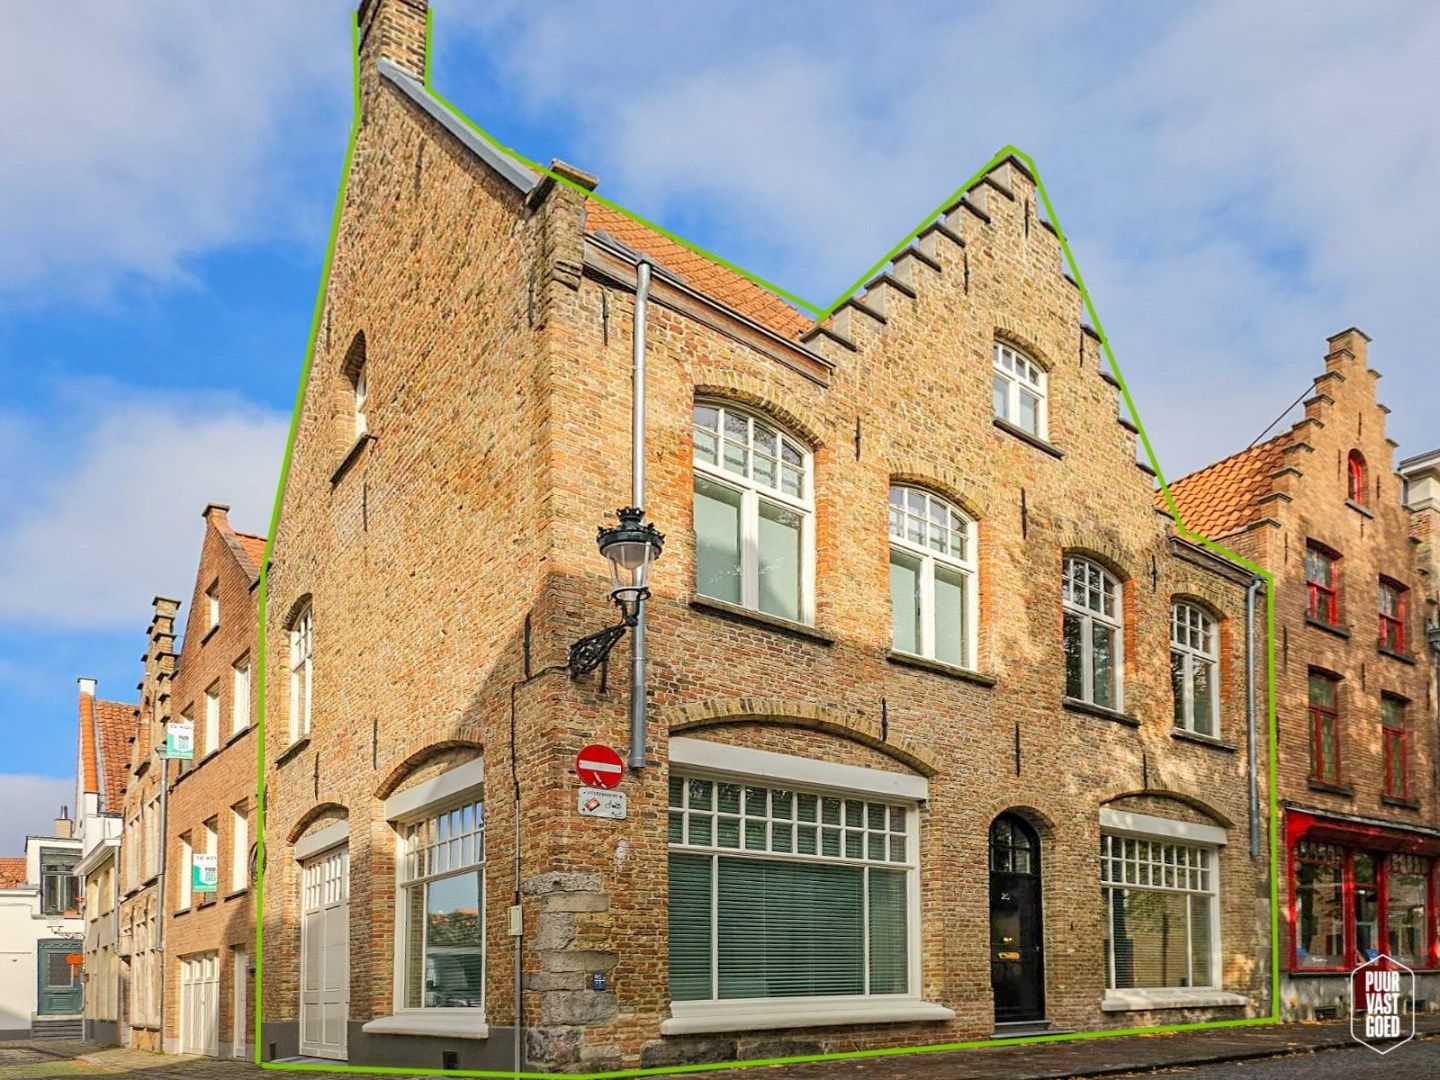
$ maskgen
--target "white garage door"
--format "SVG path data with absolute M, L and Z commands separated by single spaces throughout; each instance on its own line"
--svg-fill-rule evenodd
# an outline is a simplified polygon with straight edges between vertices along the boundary
M 218 1000 L 219 966 L 218 953 L 211 952 L 181 959 L 181 1053 L 218 1056 Z
M 346 1032 L 349 984 L 348 963 L 348 847 L 341 846 L 302 865 L 302 894 L 300 1050 L 303 1055 L 346 1060 Z

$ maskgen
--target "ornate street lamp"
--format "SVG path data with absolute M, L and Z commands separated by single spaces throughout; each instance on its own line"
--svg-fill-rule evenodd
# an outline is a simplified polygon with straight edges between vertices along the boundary
M 643 510 L 632 506 L 618 510 L 619 525 L 598 528 L 597 543 L 600 552 L 610 563 L 612 585 L 611 598 L 621 610 L 622 622 L 575 642 L 569 649 L 568 669 L 573 678 L 588 674 L 600 665 L 627 630 L 636 626 L 641 605 L 649 596 L 648 577 L 650 565 L 663 551 L 664 535 L 652 525 L 643 521 Z

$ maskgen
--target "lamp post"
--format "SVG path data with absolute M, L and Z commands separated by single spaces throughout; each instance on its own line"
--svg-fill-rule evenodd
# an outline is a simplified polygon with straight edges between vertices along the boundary
M 643 511 L 633 506 L 618 510 L 619 525 L 598 528 L 597 543 L 599 551 L 609 562 L 612 582 L 611 597 L 621 612 L 621 622 L 575 642 L 569 649 L 568 668 L 571 677 L 579 677 L 593 671 L 603 662 L 626 631 L 636 627 L 641 604 L 649 597 L 648 577 L 650 565 L 663 552 L 664 536 L 654 525 L 643 521 Z

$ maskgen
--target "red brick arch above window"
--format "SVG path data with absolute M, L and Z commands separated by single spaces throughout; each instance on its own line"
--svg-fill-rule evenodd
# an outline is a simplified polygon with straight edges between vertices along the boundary
M 994 328 L 993 338 L 1021 351 L 1048 373 L 1054 370 L 1056 365 L 1046 349 L 1024 331 L 1016 320 L 1002 313 L 997 316 L 997 324 Z
M 707 381 L 696 384 L 693 390 L 694 401 L 709 400 L 724 405 L 729 403 L 773 421 L 806 444 L 813 453 L 826 445 L 821 435 L 822 425 L 807 413 L 795 406 L 781 403 L 776 396 L 779 388 L 773 387 L 759 379 L 742 374 L 733 374 L 721 377 L 707 372 Z
M 478 742 L 461 739 L 453 739 L 428 744 L 408 755 L 403 761 L 387 772 L 375 791 L 375 797 L 382 800 L 390 796 L 416 774 L 427 770 L 428 766 L 437 765 L 449 768 L 483 756 L 483 746 Z
M 332 802 L 325 802 L 312 807 L 302 814 L 286 835 L 286 843 L 293 845 L 316 828 L 348 820 L 349 812 L 345 806 Z
M 912 459 L 893 459 L 890 463 L 890 484 L 917 488 L 929 491 L 951 503 L 974 521 L 979 521 L 988 515 L 989 501 L 983 496 L 974 494 L 982 487 L 977 482 L 967 480 L 952 470 Z
M 1199 797 L 1172 789 L 1156 788 L 1144 788 L 1127 790 L 1109 795 L 1101 800 L 1101 807 L 1108 807 L 1126 800 L 1140 800 L 1159 803 L 1170 802 L 1184 806 L 1204 817 L 1214 824 L 1225 829 L 1233 828 L 1236 824 L 1233 820 Z
M 874 750 L 927 777 L 933 776 L 939 771 L 938 756 L 932 747 L 922 741 L 905 736 L 882 739 L 877 726 L 809 703 L 759 698 L 722 698 L 681 706 L 668 713 L 668 730 L 671 735 L 724 724 L 772 721 L 779 724 L 804 728 L 855 742 Z

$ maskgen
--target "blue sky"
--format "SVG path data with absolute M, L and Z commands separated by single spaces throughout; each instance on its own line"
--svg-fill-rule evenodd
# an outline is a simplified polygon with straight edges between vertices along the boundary
M 1440 99 L 1440 9 L 1424 2 L 1364 10 L 1342 3 L 1015 4 L 479 3 L 436 0 L 435 86 L 503 142 L 542 162 L 558 156 L 600 175 L 602 193 L 823 305 L 1001 145 L 1018 144 L 1038 161 L 1165 471 L 1173 477 L 1249 443 L 1319 370 L 1325 336 L 1355 323 L 1368 331 L 1401 456 L 1440 446 L 1434 295 L 1440 282 L 1440 120 L 1429 104 Z M 0 91 L 0 497 L 0 854 L 71 799 L 77 675 L 98 676 L 102 695 L 133 700 L 152 595 L 189 597 L 206 501 L 230 503 L 235 526 L 258 531 L 267 523 L 349 121 L 349 3 L 260 0 L 243 5 L 92 2 L 0 7 L 0 38 L 9 44 Z

